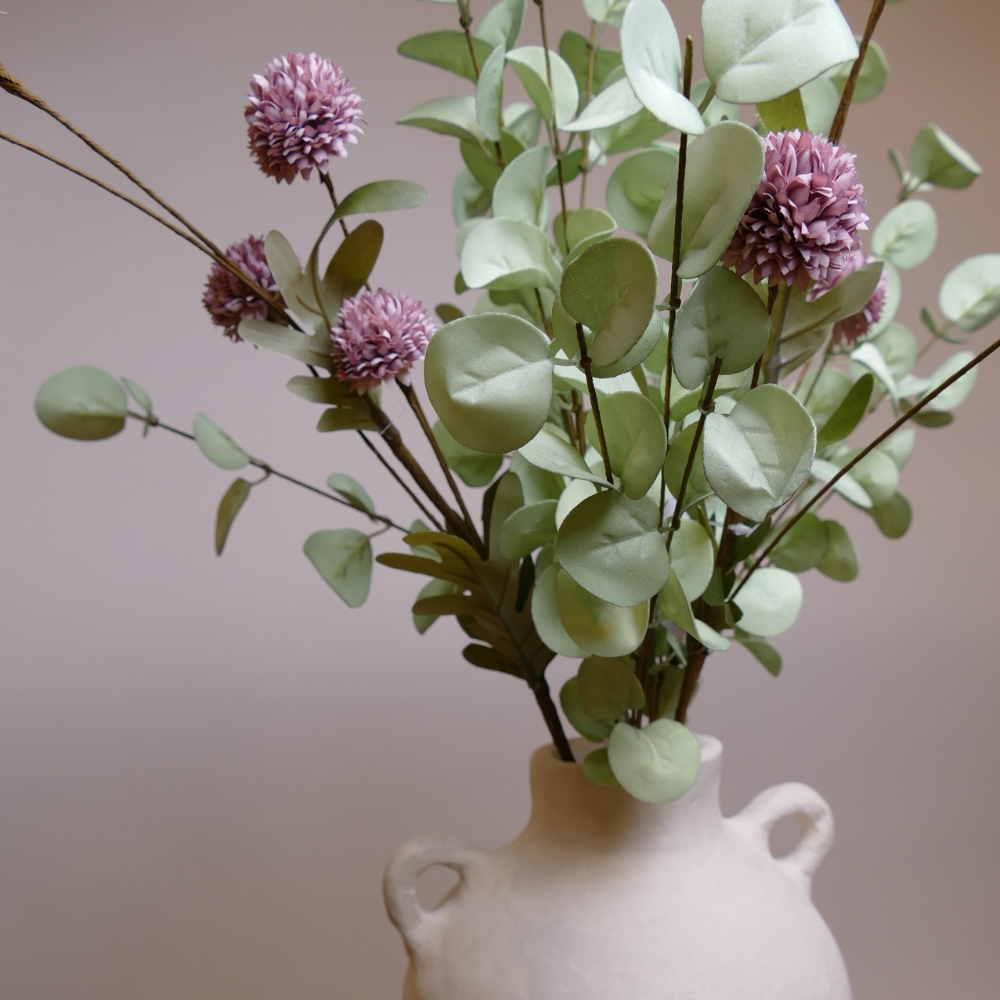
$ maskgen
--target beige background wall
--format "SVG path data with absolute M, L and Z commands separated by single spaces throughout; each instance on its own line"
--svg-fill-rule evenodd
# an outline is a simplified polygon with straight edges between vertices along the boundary
M 352 471 L 401 519 L 410 508 L 350 438 L 314 435 L 315 410 L 283 389 L 293 369 L 281 359 L 226 342 L 207 322 L 198 302 L 206 264 L 189 246 L 86 185 L 8 146 L 0 150 L 0 282 L 3 306 L 0 610 L 0 992 L 6 1000 L 242 1000 L 398 997 L 404 954 L 380 907 L 382 864 L 409 834 L 436 830 L 490 846 L 514 835 L 526 816 L 525 757 L 546 735 L 526 689 L 463 664 L 456 629 L 443 622 L 419 640 L 406 615 L 417 581 L 382 570 L 366 607 L 351 614 L 323 585 L 299 550 L 311 531 L 356 523 L 348 513 L 276 481 L 253 494 L 220 561 L 211 550 L 214 509 L 230 477 L 163 432 L 83 446 L 53 437 L 33 420 L 33 391 L 54 370 L 88 361 L 136 379 L 151 392 L 163 419 L 184 425 L 202 408 L 256 455 L 316 483 L 335 470 Z M 803 619 L 779 644 L 787 664 L 779 682 L 739 653 L 713 659 L 694 722 L 727 743 L 726 806 L 735 810 L 764 785 L 793 777 L 815 784 L 835 806 L 840 842 L 818 879 L 816 897 L 843 945 L 860 1000 L 994 1000 L 1000 973 L 1000 803 L 996 600 L 1000 554 L 996 396 L 1000 365 L 994 360 L 953 429 L 923 432 L 903 484 L 917 511 L 910 536 L 890 544 L 864 520 L 845 512 L 862 550 L 863 574 L 850 588 L 810 574 Z M 365 98 L 368 133 L 334 175 L 342 193 L 369 178 L 405 176 L 427 185 L 431 198 L 424 210 L 384 219 L 389 241 L 376 278 L 434 304 L 448 296 L 453 271 L 450 179 L 459 161 L 452 141 L 392 126 L 408 107 L 461 86 L 443 74 L 394 56 L 395 44 L 417 31 L 450 25 L 452 9 L 402 0 L 199 0 L 7 0 L 0 24 L 0 60 L 113 150 L 221 242 L 278 226 L 302 249 L 326 212 L 318 183 L 276 188 L 247 159 L 241 109 L 249 75 L 279 51 L 313 48 L 342 63 Z M 970 194 L 934 193 L 943 228 L 935 261 L 906 275 L 908 323 L 962 256 L 1000 248 L 998 91 L 995 51 L 1000 9 L 992 2 L 908 0 L 888 8 L 880 35 L 894 72 L 883 100 L 854 111 L 848 129 L 877 219 L 894 198 L 885 145 L 906 149 L 919 126 L 937 120 L 979 156 L 987 173 Z M 3 95 L 0 126 L 91 166 L 96 162 L 49 121 Z M 556 26 L 579 20 L 576 0 L 549 0 Z M 697 32 L 697 3 L 672 3 L 680 30 Z M 867 5 L 847 0 L 843 9 L 860 26 Z

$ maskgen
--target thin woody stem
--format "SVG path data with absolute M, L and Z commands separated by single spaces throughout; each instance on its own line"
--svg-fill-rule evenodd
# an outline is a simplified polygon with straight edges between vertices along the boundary
M 675 715 L 676 721 L 686 725 L 688 710 L 697 688 L 698 683 L 708 652 L 705 646 L 695 637 L 689 634 L 687 640 L 687 665 L 685 669 L 678 705 Z
M 265 477 L 274 476 L 285 481 L 351 509 L 365 514 L 372 519 L 406 534 L 409 530 L 387 517 L 362 511 L 355 505 L 331 493 L 276 470 L 267 463 L 251 458 L 248 464 L 265 472 Z M 195 435 L 164 423 L 155 416 L 136 414 L 128 411 L 129 416 L 148 426 L 160 428 L 180 437 L 196 442 Z
M 588 353 L 583 327 L 581 323 L 576 323 L 576 329 L 580 355 L 580 365 L 585 375 L 600 446 L 607 481 L 610 485 L 613 481 L 613 477 L 600 409 L 592 372 L 592 360 Z
M 418 508 L 437 530 L 443 531 L 443 527 L 440 523 L 375 446 L 362 431 L 358 430 L 358 435 L 364 443 L 397 483 L 407 494 Z
M 835 143 L 840 143 L 858 79 L 860 75 L 868 48 L 878 22 L 885 7 L 886 0 L 874 0 L 863 37 L 859 46 L 859 55 L 853 65 L 837 110 L 828 138 Z
M 408 385 L 397 379 L 396 382 L 414 413 L 425 436 L 430 444 L 441 469 L 458 504 L 469 530 L 479 537 L 478 532 L 468 510 L 463 497 L 428 421 L 416 392 L 412 385 Z
M 664 426 L 669 440 L 672 379 L 673 373 L 673 336 L 675 328 L 677 311 L 680 307 L 680 278 L 678 274 L 679 261 L 681 250 L 688 141 L 688 135 L 681 132 L 679 146 L 675 206 L 675 220 L 672 249 L 672 261 L 667 340 L 667 358 L 663 376 Z M 690 96 L 693 71 L 693 41 L 690 35 L 686 37 L 685 44 L 683 91 L 685 98 Z M 661 477 L 659 517 L 662 524 L 665 509 L 666 491 L 665 478 Z
M 741 591 L 755 570 L 770 554 L 790 530 L 818 503 L 832 492 L 838 482 L 877 447 L 928 405 L 943 392 L 1000 348 L 1000 339 L 998 339 L 902 415 L 887 429 L 839 470 L 795 515 L 788 520 L 755 562 L 747 571 L 728 599 L 732 600 Z

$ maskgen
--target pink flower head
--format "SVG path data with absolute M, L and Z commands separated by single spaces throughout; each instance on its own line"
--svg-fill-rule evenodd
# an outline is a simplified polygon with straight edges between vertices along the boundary
M 214 324 L 224 328 L 225 335 L 235 342 L 242 340 L 237 329 L 243 319 L 266 319 L 268 307 L 261 297 L 235 275 L 220 264 L 215 263 L 209 273 L 202 301 Z M 231 245 L 226 252 L 226 257 L 235 264 L 264 290 L 275 294 L 279 300 L 278 288 L 267 262 L 262 238 L 253 236 Z
M 366 289 L 343 303 L 339 313 L 336 326 L 332 329 L 333 353 L 341 377 L 360 395 L 395 377 L 407 383 L 406 373 L 426 352 L 429 340 L 439 326 L 419 302 L 403 294 L 395 295 L 380 288 L 374 291 Z
M 346 143 L 357 143 L 356 133 L 361 133 L 361 99 L 339 67 L 315 54 L 295 53 L 274 59 L 267 66 L 264 74 L 254 74 L 245 114 L 249 129 L 250 148 L 264 174 L 290 183 L 298 173 L 308 180 L 313 167 L 324 172 L 332 156 L 346 157 Z
M 781 282 L 805 291 L 811 280 L 835 283 L 852 255 L 860 246 L 856 232 L 867 228 L 866 202 L 855 165 L 855 156 L 821 136 L 796 130 L 768 134 L 764 140 L 765 165 L 763 178 L 722 260 L 726 266 L 734 267 L 740 275 L 753 271 L 755 281 L 775 286 Z
M 860 339 L 868 334 L 870 330 L 881 318 L 885 308 L 888 289 L 888 273 L 884 267 L 874 292 L 862 311 L 839 321 L 833 326 L 832 337 L 833 344 L 838 344 L 843 340 L 850 348 Z M 818 283 L 810 291 L 808 298 L 815 299 L 831 289 L 836 284 L 865 264 L 874 263 L 876 258 L 868 256 L 857 250 L 849 259 L 835 281 L 827 283 Z

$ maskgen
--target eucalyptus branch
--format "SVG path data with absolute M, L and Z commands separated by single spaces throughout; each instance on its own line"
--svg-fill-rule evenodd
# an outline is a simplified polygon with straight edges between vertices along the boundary
M 676 178 L 675 219 L 672 250 L 672 260 L 667 340 L 667 356 L 663 378 L 663 395 L 664 403 L 663 418 L 669 446 L 671 395 L 673 372 L 673 338 L 676 322 L 676 314 L 681 305 L 680 294 L 680 279 L 678 272 L 682 238 L 684 195 L 687 161 L 688 135 L 681 132 Z M 693 71 L 693 39 L 688 35 L 685 41 L 683 79 L 683 91 L 685 98 L 690 96 Z M 665 478 L 661 477 L 659 517 L 662 525 L 665 510 L 666 492 Z
M 880 17 L 886 4 L 886 0 L 874 0 L 863 37 L 859 46 L 859 55 L 853 65 L 838 107 L 829 135 L 830 142 L 840 143 L 857 82 L 860 75 L 869 45 Z
M 263 471 L 265 475 L 258 483 L 271 475 L 361 513 L 389 528 L 393 528 L 407 535 L 408 529 L 381 514 L 370 514 L 351 503 L 334 494 L 278 471 L 265 462 L 251 458 L 248 464 Z M 195 435 L 164 423 L 153 415 L 136 414 L 129 411 L 127 415 L 147 426 L 159 428 L 196 443 Z
M 580 352 L 580 365 L 585 375 L 600 446 L 607 481 L 609 484 L 613 483 L 613 476 L 611 466 L 596 389 L 592 373 L 592 361 L 587 350 L 587 346 L 582 323 L 576 323 L 577 338 Z
M 555 115 L 555 98 L 548 40 L 546 15 L 545 10 L 545 0 L 533 0 L 539 12 L 540 25 L 545 62 L 547 82 L 552 104 L 552 121 L 550 130 L 553 152 L 556 159 L 556 164 L 563 225 L 563 234 L 566 253 L 569 254 L 568 233 L 568 215 L 563 166 L 559 135 Z
M 413 387 L 397 378 L 396 382 L 415 415 L 424 434 L 430 444 L 441 469 L 458 504 L 467 526 L 471 532 L 479 538 L 478 532 L 465 503 L 464 499 L 426 416 L 417 394 Z
M 454 534 L 470 543 L 482 557 L 486 555 L 482 541 L 477 534 L 471 532 L 461 516 L 453 510 L 427 475 L 420 464 L 405 445 L 399 432 L 389 418 L 369 393 L 365 397 L 371 415 L 387 445 L 420 488 L 431 503 L 442 515 L 446 524 Z
M 30 90 L 0 64 L 0 88 L 32 105 L 51 117 L 71 132 L 93 151 L 122 173 L 134 184 L 174 218 L 195 237 L 200 240 L 219 258 L 224 258 L 223 252 L 195 227 L 128 168 L 109 153 L 94 140 Z
M 591 20 L 590 34 L 587 41 L 589 58 L 586 97 L 584 108 L 592 101 L 596 58 L 600 31 L 597 21 Z M 589 156 L 590 132 L 584 132 L 581 137 L 582 146 L 583 150 L 580 169 L 581 178 L 580 197 L 580 210 L 586 206 L 587 181 L 590 167 Z
M 695 460 L 697 450 L 700 444 L 708 414 L 714 410 L 714 394 L 721 371 L 723 357 L 719 355 L 716 359 L 707 383 L 703 398 L 699 408 L 700 414 L 692 444 L 686 463 L 675 504 L 675 508 L 666 540 L 666 547 L 669 552 L 673 537 L 680 525 L 682 513 L 684 508 L 683 504 Z
M 998 339 L 898 418 L 894 423 L 847 463 L 792 517 L 787 521 L 753 565 L 749 567 L 738 585 L 730 596 L 730 601 L 740 592 L 761 562 L 768 557 L 789 531 L 814 507 L 835 488 L 836 484 L 861 461 L 949 387 L 980 364 L 1000 347 L 1000 339 Z
M 421 512 L 437 530 L 443 531 L 443 527 L 426 506 L 367 437 L 363 431 L 357 430 L 358 435 L 380 463 L 382 464 L 392 477 L 411 499 Z
M 696 637 L 689 634 L 686 642 L 687 664 L 685 668 L 679 700 L 675 716 L 676 721 L 685 724 L 689 707 L 696 691 L 698 682 L 708 654 L 708 650 Z

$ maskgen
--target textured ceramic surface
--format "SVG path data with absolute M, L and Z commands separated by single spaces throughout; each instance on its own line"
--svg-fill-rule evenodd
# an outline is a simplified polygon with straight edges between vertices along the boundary
M 385 890 L 388 913 L 402 934 L 411 960 L 403 1000 L 851 1000 L 850 984 L 837 944 L 809 898 L 811 878 L 832 843 L 833 819 L 827 803 L 811 788 L 797 783 L 778 785 L 760 794 L 738 815 L 724 819 L 718 802 L 722 747 L 714 738 L 700 737 L 704 763 L 697 783 L 680 801 L 658 806 L 639 803 L 618 788 L 602 788 L 589 783 L 578 766 L 558 762 L 550 746 L 537 750 L 531 760 L 532 815 L 524 832 L 513 842 L 491 853 L 429 837 L 412 840 L 401 849 L 386 871 Z M 418 902 L 415 883 L 422 871 L 439 864 L 457 871 L 461 881 L 437 909 L 427 911 Z M 769 849 L 769 831 L 779 819 L 793 814 L 801 819 L 804 837 L 791 855 L 775 860 Z

